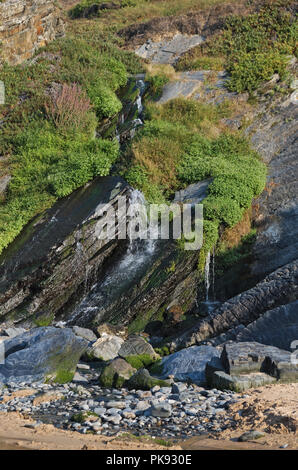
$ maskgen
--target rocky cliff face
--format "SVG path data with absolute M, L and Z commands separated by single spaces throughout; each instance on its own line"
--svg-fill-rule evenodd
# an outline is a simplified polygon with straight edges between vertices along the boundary
M 17 64 L 31 57 L 31 56 L 37 48 L 43 46 L 58 37 L 64 35 L 64 23 L 61 14 L 61 10 L 57 7 L 56 3 L 51 0 L 8 0 L 0 3 L 0 40 L 1 44 L 0 57 L 0 61 L 6 61 L 12 64 Z

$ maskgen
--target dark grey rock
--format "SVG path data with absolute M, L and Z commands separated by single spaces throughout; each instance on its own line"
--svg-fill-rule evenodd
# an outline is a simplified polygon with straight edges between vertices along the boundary
M 41 328 L 37 328 L 4 342 L 5 354 L 5 360 L 4 364 L 0 365 L 0 382 L 8 383 L 12 382 L 17 383 L 23 382 L 48 381 L 70 381 L 75 372 L 76 366 L 81 356 L 87 347 L 87 341 L 74 335 L 71 329 L 67 328 L 63 329 L 51 327 L 45 327 Z
M 279 374 L 270 370 L 274 363 L 277 369 L 280 363 L 287 363 L 291 366 L 291 353 L 279 349 L 272 346 L 269 346 L 254 342 L 242 342 L 238 343 L 234 342 L 225 343 L 220 359 L 227 373 L 234 375 L 235 374 L 254 372 L 273 372 L 269 375 L 277 376 Z
M 162 359 L 162 371 L 161 376 L 165 377 L 173 375 L 176 380 L 190 380 L 198 385 L 206 383 L 205 370 L 206 364 L 210 361 L 212 357 L 219 357 L 222 350 L 220 350 L 211 346 L 194 346 L 189 348 L 181 350 Z

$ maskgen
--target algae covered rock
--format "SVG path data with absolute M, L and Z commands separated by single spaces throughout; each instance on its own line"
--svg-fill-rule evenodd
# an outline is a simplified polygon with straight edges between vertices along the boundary
M 64 383 L 72 380 L 78 362 L 88 345 L 87 341 L 76 336 L 71 329 L 67 328 L 42 327 L 33 329 L 25 333 L 5 341 L 4 345 L 5 353 L 3 364 L 0 363 L 0 382 L 7 383 L 14 383 L 25 382 L 30 383 L 39 381 Z
M 102 386 L 109 388 L 113 387 L 116 388 L 120 388 L 123 386 L 124 382 L 131 378 L 136 371 L 134 368 L 123 359 L 118 358 L 113 360 L 110 364 L 106 366 L 102 373 L 100 377 L 100 382 Z
M 169 383 L 167 381 L 158 379 L 151 376 L 147 369 L 143 368 L 137 371 L 129 380 L 126 384 L 126 385 L 129 389 L 144 390 L 149 390 L 155 386 L 157 385 L 161 387 L 169 387 Z

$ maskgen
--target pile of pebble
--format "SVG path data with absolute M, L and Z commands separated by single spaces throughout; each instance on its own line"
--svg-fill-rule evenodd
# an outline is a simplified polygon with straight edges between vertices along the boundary
M 59 428 L 74 430 L 84 434 L 89 433 L 111 436 L 127 432 L 137 435 L 143 435 L 148 434 L 164 438 L 179 439 L 211 432 L 219 432 L 232 425 L 228 410 L 229 406 L 239 400 L 239 395 L 229 391 L 210 390 L 194 385 L 188 385 L 184 383 L 174 383 L 168 387 L 155 386 L 150 391 L 119 389 L 110 389 L 102 388 L 95 379 L 90 379 L 82 384 L 76 379 L 71 383 L 62 385 L 40 384 L 30 384 L 28 395 L 15 397 L 17 391 L 28 388 L 28 384 L 11 384 L 0 390 L 0 412 L 8 412 L 17 411 L 34 419 L 36 423 L 29 426 L 36 427 L 42 423 L 50 423 Z

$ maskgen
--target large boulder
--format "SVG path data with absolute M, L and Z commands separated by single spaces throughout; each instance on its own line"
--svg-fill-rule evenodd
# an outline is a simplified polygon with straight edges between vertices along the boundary
M 110 364 L 106 366 L 102 373 L 100 377 L 100 382 L 102 386 L 110 388 L 112 387 L 117 388 L 121 388 L 126 381 L 137 371 L 123 359 L 118 358 L 113 360 Z
M 214 357 L 207 363 L 205 373 L 208 386 L 223 389 L 229 389 L 238 392 L 254 387 L 275 383 L 298 382 L 298 366 L 295 362 L 291 353 L 272 346 L 265 345 L 255 342 L 229 342 L 225 344 L 220 358 Z
M 21 335 L 15 337 L 4 342 L 4 359 L 2 364 L 0 364 L 0 382 L 8 384 L 25 382 L 30 383 L 39 381 L 64 383 L 72 380 L 78 361 L 86 349 L 88 344 L 83 338 L 79 338 L 68 328 L 63 329 L 51 327 L 42 327 L 33 329 Z
M 131 335 L 122 345 L 119 351 L 119 356 L 125 358 L 125 357 L 141 355 L 148 355 L 154 358 L 158 356 L 157 355 L 152 346 L 145 340 L 141 336 L 135 335 Z
M 114 359 L 118 356 L 119 351 L 124 341 L 122 338 L 115 336 L 105 334 L 89 347 L 86 354 L 89 360 L 101 360 L 106 361 Z
M 161 377 L 165 377 L 173 375 L 175 379 L 184 381 L 189 380 L 197 384 L 203 384 L 206 382 L 205 371 L 206 364 L 214 357 L 220 357 L 221 350 L 211 346 L 194 346 L 189 348 L 181 350 L 162 359 L 161 368 Z
M 253 372 L 265 372 L 278 378 L 281 370 L 287 364 L 291 365 L 291 353 L 287 351 L 284 351 L 272 346 L 265 345 L 255 342 L 242 342 L 238 343 L 234 342 L 225 343 L 221 356 L 221 361 L 227 373 L 232 374 L 237 374 Z M 293 363 L 293 372 L 298 374 L 298 368 Z M 275 368 L 275 372 L 271 370 L 271 368 Z

